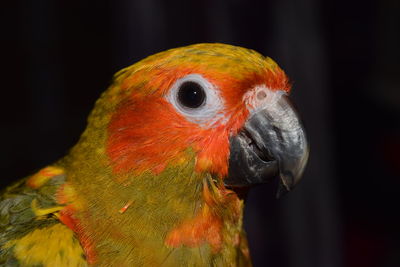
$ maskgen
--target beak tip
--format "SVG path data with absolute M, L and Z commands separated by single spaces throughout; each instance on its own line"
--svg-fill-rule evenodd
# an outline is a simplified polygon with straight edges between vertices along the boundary
M 276 195 L 276 199 L 280 199 L 281 198 L 285 195 L 291 191 L 286 188 L 281 184 L 280 184 L 277 191 Z
M 288 186 L 284 184 L 282 180 L 279 183 L 276 195 L 276 198 L 279 199 L 286 195 L 288 193 L 292 190 L 294 186 Z
M 291 172 L 287 172 L 285 173 L 281 173 L 280 175 L 280 179 L 277 191 L 276 197 L 279 198 L 280 198 L 285 195 L 293 189 L 297 182 L 294 176 Z

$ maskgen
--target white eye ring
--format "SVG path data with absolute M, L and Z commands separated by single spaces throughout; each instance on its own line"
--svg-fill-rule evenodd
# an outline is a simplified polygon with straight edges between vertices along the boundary
M 215 86 L 209 82 L 209 81 L 199 74 L 190 74 L 186 76 L 177 80 L 173 85 L 166 96 L 167 101 L 171 103 L 178 112 L 185 116 L 188 121 L 198 124 L 206 128 L 211 127 L 218 121 L 224 118 L 224 104 L 222 99 L 219 95 L 217 90 Z M 179 93 L 182 88 L 182 84 L 189 82 L 197 84 L 203 91 L 205 95 L 204 97 L 204 101 L 201 105 L 194 107 L 189 107 L 182 104 L 179 98 Z

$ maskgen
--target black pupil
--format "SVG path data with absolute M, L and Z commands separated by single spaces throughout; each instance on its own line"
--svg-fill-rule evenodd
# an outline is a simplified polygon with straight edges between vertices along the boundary
M 206 98 L 205 93 L 203 89 L 198 83 L 194 82 L 185 82 L 179 87 L 178 98 L 179 102 L 183 105 L 190 108 L 196 108 L 202 105 Z

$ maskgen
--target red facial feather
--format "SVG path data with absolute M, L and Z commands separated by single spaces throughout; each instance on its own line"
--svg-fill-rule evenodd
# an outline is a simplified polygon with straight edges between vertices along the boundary
M 205 69 L 182 67 L 164 70 L 159 67 L 145 74 L 152 80 L 139 79 L 144 76 L 137 73 L 122 81 L 122 88 L 133 88 L 130 99 L 120 104 L 110 122 L 108 131 L 109 135 L 107 142 L 107 152 L 111 160 L 114 172 L 121 173 L 132 171 L 140 173 L 149 170 L 156 174 L 162 171 L 169 164 L 174 165 L 187 156 L 185 152 L 190 146 L 197 155 L 196 164 L 196 171 L 206 171 L 217 174 L 223 177 L 227 175 L 229 151 L 229 137 L 240 129 L 248 116 L 248 112 L 242 100 L 243 94 L 256 85 L 264 84 L 272 90 L 289 90 L 289 85 L 285 73 L 278 68 L 273 71 L 267 70 L 263 73 L 249 73 L 246 77 L 239 80 L 225 73 L 211 72 Z M 180 114 L 173 107 L 164 97 L 174 82 L 190 73 L 198 73 L 215 85 L 225 103 L 225 116 L 230 117 L 228 122 L 206 129 L 195 123 L 189 122 Z M 141 87 L 135 89 L 135 84 Z
M 60 221 L 74 232 L 79 240 L 82 247 L 85 252 L 86 258 L 89 264 L 94 264 L 96 260 L 96 254 L 92 240 L 88 236 L 77 218 L 75 217 L 76 211 L 73 205 L 69 203 L 71 195 L 64 191 L 68 191 L 68 184 L 63 184 L 58 190 L 56 195 L 58 203 L 65 206 L 60 212 L 58 217 Z

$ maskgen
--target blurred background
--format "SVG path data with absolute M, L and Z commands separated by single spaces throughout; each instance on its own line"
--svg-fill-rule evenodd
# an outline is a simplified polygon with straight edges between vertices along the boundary
M 166 49 L 201 42 L 222 42 L 251 48 L 271 57 L 284 69 L 293 82 L 293 98 L 304 119 L 311 145 L 311 157 L 302 183 L 291 193 L 276 201 L 272 186 L 260 186 L 250 193 L 246 213 L 246 223 L 254 266 L 295 267 L 383 267 L 400 266 L 400 215 L 399 211 L 400 179 L 400 0 L 370 1 L 318 0 L 218 0 L 190 1 L 178 0 L 166 1 L 148 0 L 126 1 L 28 1 L 16 0 L 4 2 L 0 11 L 1 31 L 1 99 L 0 148 L 1 187 L 62 157 L 78 139 L 86 124 L 86 118 L 101 92 L 107 88 L 114 72 L 147 56 Z

